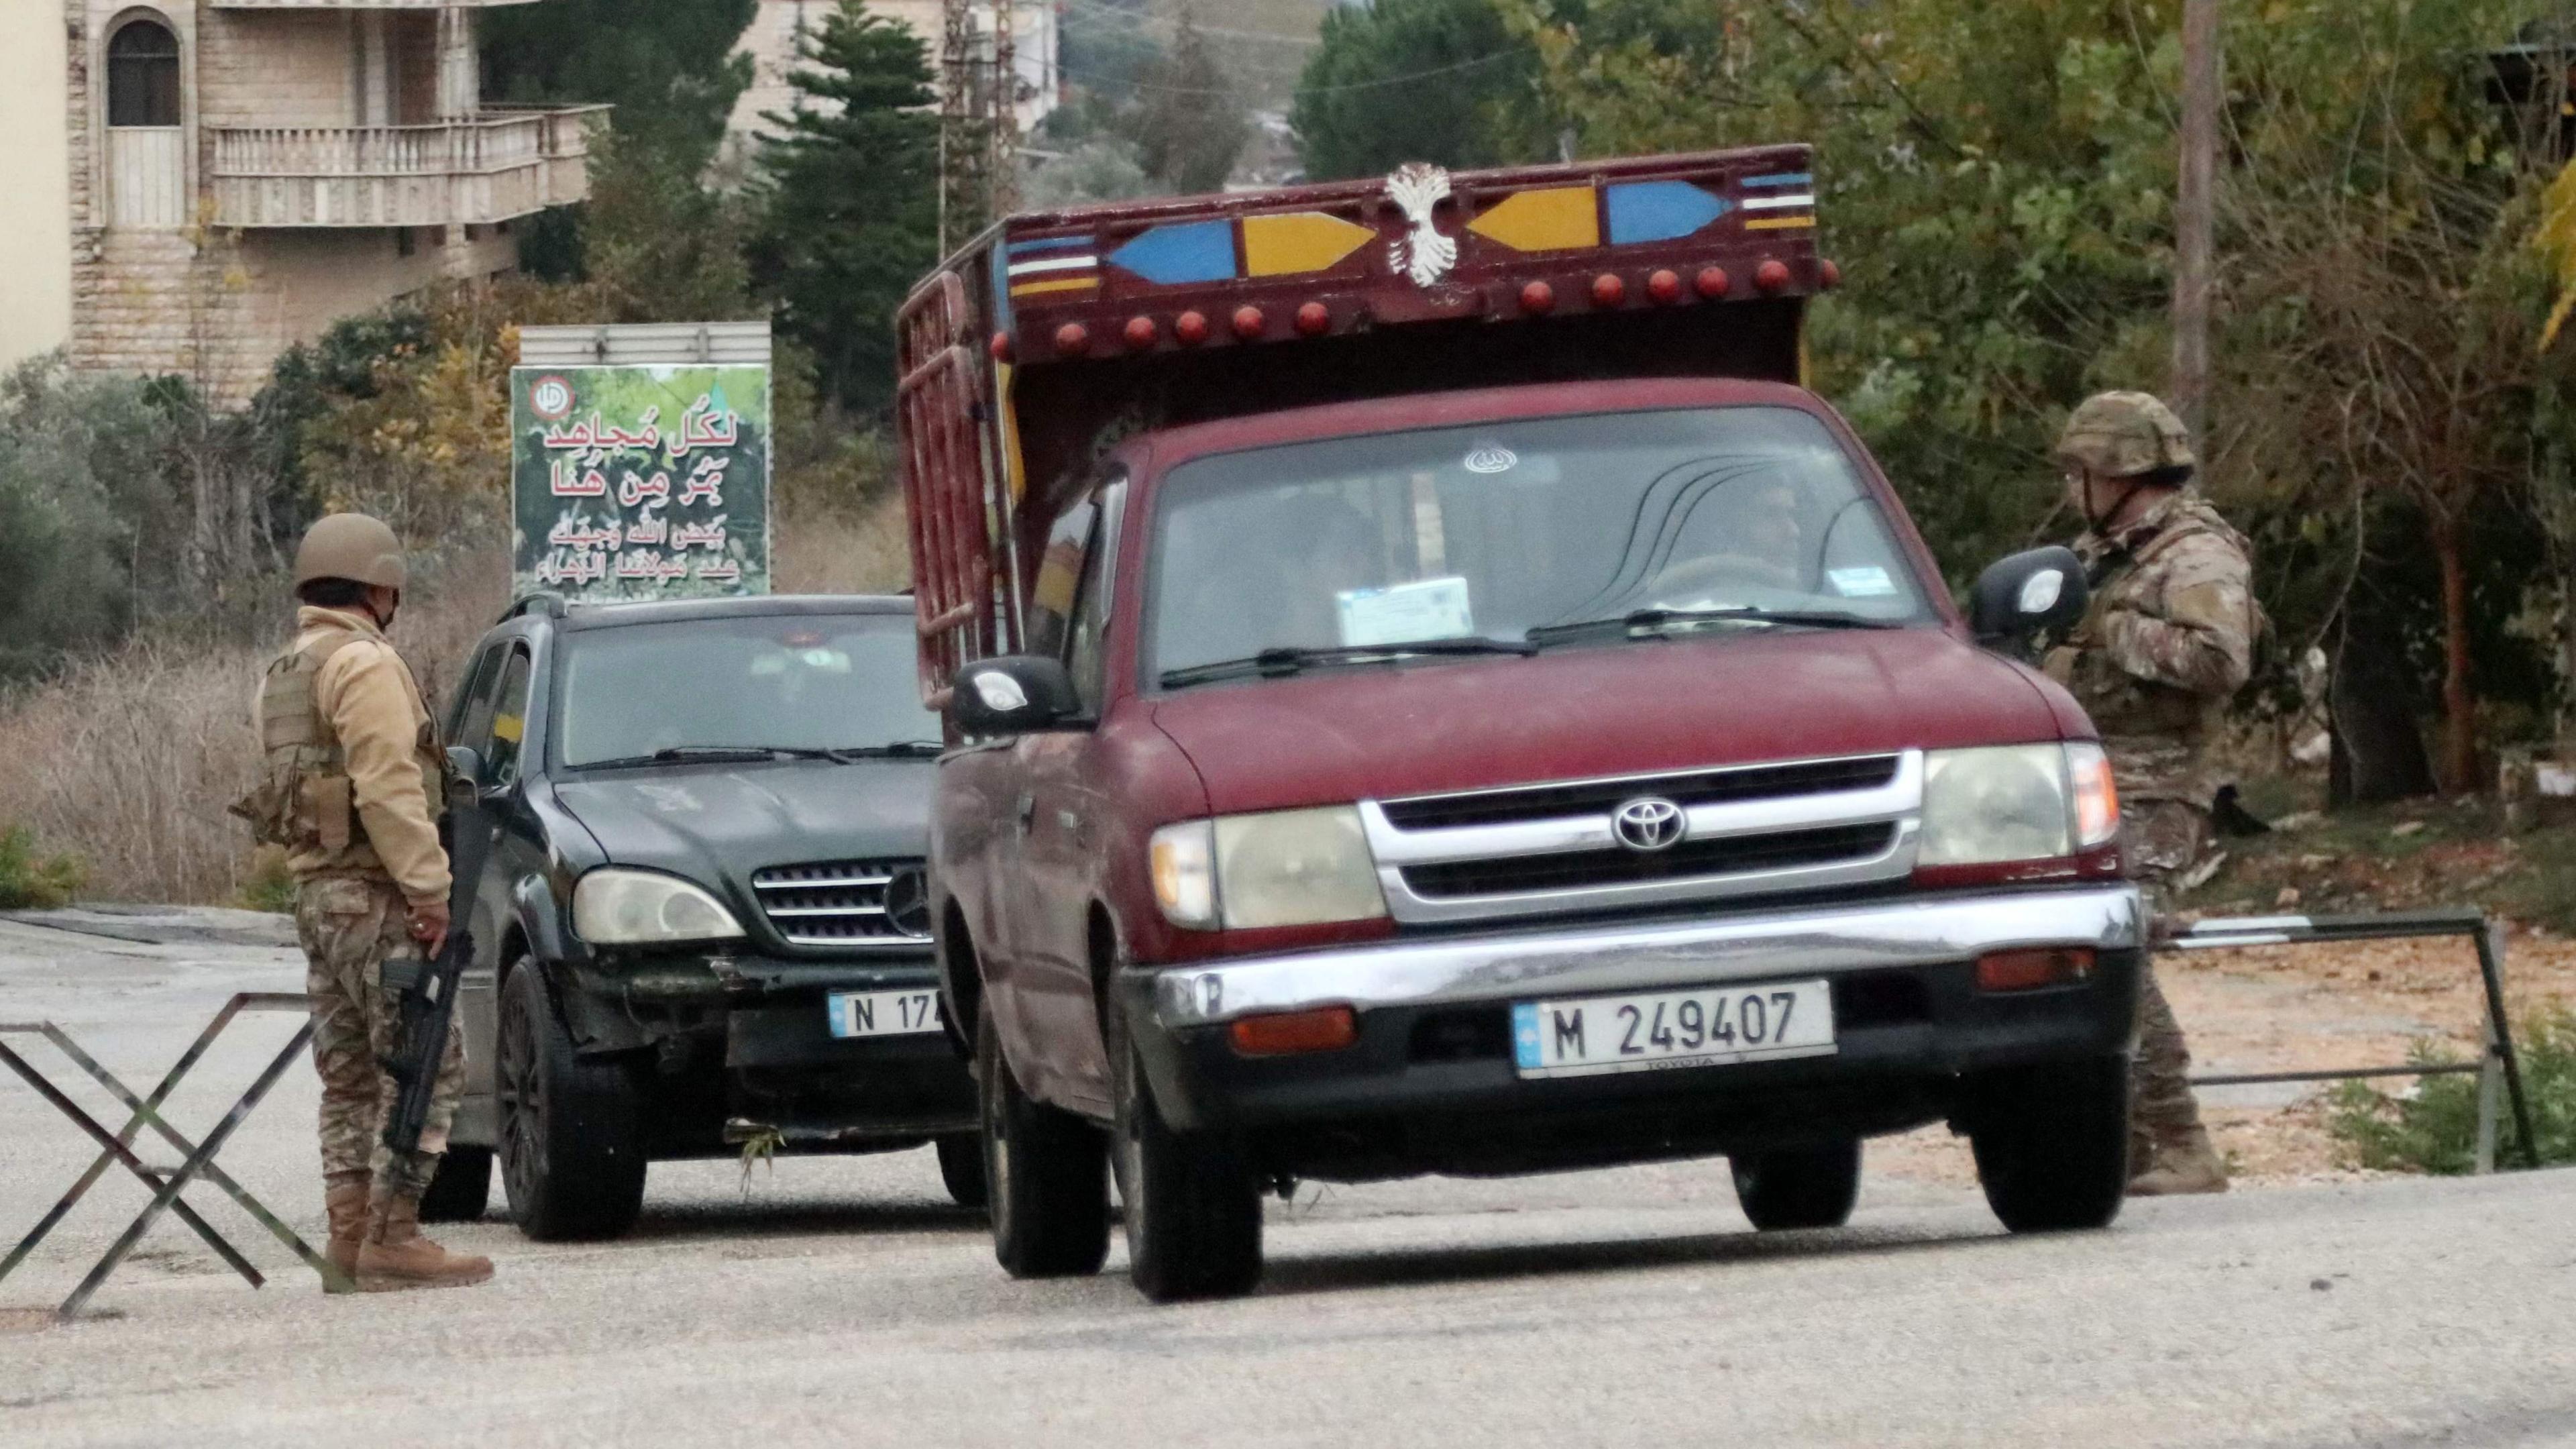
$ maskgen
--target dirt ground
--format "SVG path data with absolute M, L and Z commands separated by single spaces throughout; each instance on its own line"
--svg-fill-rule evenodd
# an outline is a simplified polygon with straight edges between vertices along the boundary
M 2441 1041 L 2466 1059 L 2478 1050 L 2484 1007 L 2474 951 L 2464 938 L 2275 947 L 2163 955 L 2156 968 L 2193 1049 L 2195 1074 L 2226 1074 L 2402 1064 L 2417 1041 Z M 2326 1128 L 2325 1084 L 2203 1088 L 2203 1114 L 2238 1180 L 2246 1185 L 2281 1185 L 2362 1179 L 2386 1175 L 2353 1169 Z M 2508 1001 L 2517 1022 L 2550 1005 L 2576 1005 L 2576 941 L 2544 930 L 2516 929 L 2506 945 L 2505 972 Z M 1966 1143 L 1938 1126 L 1870 1146 L 1870 1171 L 1967 1186 L 1975 1178 Z M 2380 1083 L 2383 1090 L 2402 1093 L 2412 1082 L 2402 1078 Z

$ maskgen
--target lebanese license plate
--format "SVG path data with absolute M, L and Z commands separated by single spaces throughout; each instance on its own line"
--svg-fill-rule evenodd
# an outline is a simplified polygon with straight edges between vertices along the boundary
M 934 1033 L 942 1031 L 943 1019 L 936 990 L 922 989 L 829 994 L 827 1005 L 831 1035 L 839 1039 Z
M 1590 1075 L 1696 1067 L 1829 1054 L 1836 1050 L 1830 990 L 1825 980 L 1519 1003 L 1514 1006 L 1515 1063 L 1522 1078 Z

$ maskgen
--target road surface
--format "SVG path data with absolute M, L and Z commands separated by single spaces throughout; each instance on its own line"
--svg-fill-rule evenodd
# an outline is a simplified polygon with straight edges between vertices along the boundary
M 275 1280 L 254 1293 L 167 1220 L 77 1325 L 44 1318 L 142 1201 L 132 1180 L 113 1176 L 26 1268 L 0 1285 L 0 1445 L 65 1445 L 1332 1445 L 2507 1445 L 2576 1443 L 2576 1174 L 2343 1184 L 2134 1205 L 2110 1232 L 2008 1240 L 1971 1191 L 1875 1175 L 1848 1229 L 1764 1237 L 1748 1230 L 1718 1162 L 1507 1181 L 1308 1189 L 1271 1211 L 1269 1280 L 1250 1301 L 1152 1309 L 1123 1280 L 1123 1247 L 1100 1279 L 1016 1285 L 997 1271 L 978 1223 L 946 1204 L 927 1151 L 875 1159 L 787 1160 L 749 1177 L 729 1163 L 657 1166 L 638 1233 L 611 1245 L 532 1245 L 499 1218 L 442 1234 L 499 1262 L 497 1282 L 481 1290 L 327 1298 L 218 1194 L 196 1197 Z M 0 1019 L 59 1019 L 122 1073 L 150 1080 L 229 991 L 297 987 L 296 962 L 238 920 L 222 934 L 155 924 L 136 942 L 0 922 Z M 224 1158 L 243 1181 L 319 1240 L 312 1076 L 299 1066 Z M 88 1160 L 79 1139 L 15 1079 L 0 1075 L 0 1240 L 14 1241 Z M 176 1108 L 182 1126 L 201 1131 L 292 1025 L 255 1017 Z

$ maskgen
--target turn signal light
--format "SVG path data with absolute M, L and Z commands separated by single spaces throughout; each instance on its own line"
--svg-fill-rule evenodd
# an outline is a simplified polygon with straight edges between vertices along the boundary
M 1989 953 L 1978 958 L 1976 965 L 1976 983 L 1981 992 L 2014 992 L 2064 985 L 2087 980 L 2095 973 L 2096 956 L 2091 948 L 2039 948 Z
M 1349 1047 L 1357 1040 L 1356 1014 L 1350 1006 L 1339 1006 L 1307 1011 L 1249 1016 L 1235 1020 L 1228 1029 L 1232 1045 L 1239 1054 L 1250 1056 L 1274 1056 L 1337 1050 Z

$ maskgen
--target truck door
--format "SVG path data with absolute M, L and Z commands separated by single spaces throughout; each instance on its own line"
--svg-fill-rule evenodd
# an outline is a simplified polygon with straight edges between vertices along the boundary
M 1091 905 L 1100 898 L 1098 841 L 1103 838 L 1107 800 L 1097 787 L 1097 723 L 1103 696 L 1102 639 L 1107 624 L 1114 548 L 1125 492 L 1124 475 L 1112 475 L 1081 507 L 1068 511 L 1048 545 L 1029 613 L 1031 649 L 1064 660 L 1084 708 L 1076 727 L 1032 735 L 1018 742 L 1020 867 L 1014 874 L 1015 954 L 1026 969 L 1024 1002 L 1033 1038 L 1043 1044 L 1049 1096 L 1107 1111 L 1110 1095 L 1092 986 Z

